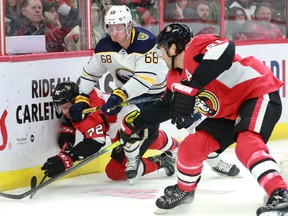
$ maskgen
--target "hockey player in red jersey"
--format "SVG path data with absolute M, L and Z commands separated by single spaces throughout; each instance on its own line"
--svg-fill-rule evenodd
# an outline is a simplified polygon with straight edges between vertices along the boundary
M 168 68 L 164 60 L 160 57 L 160 53 L 156 43 L 157 39 L 152 33 L 145 29 L 137 26 L 134 26 L 130 9 L 124 5 L 114 5 L 109 10 L 105 16 L 105 24 L 108 35 L 99 41 L 95 47 L 94 54 L 90 61 L 84 67 L 81 75 L 80 90 L 81 96 L 77 97 L 75 103 L 70 110 L 70 116 L 75 121 L 82 120 L 82 110 L 89 107 L 89 97 L 86 96 L 92 91 L 96 81 L 108 71 L 113 76 L 113 80 L 117 88 L 112 93 L 110 97 L 102 107 L 102 111 L 106 114 L 112 116 L 120 111 L 121 107 L 114 107 L 124 101 L 137 98 L 154 97 L 160 98 L 164 93 L 166 86 L 166 77 L 168 72 Z M 160 123 L 149 126 L 148 135 L 144 142 L 136 148 L 136 144 L 134 149 L 129 149 L 129 145 L 125 145 L 124 149 L 128 158 L 125 174 L 128 179 L 133 182 L 133 180 L 137 174 L 139 166 L 139 151 L 145 151 L 158 135 Z M 213 157 L 209 162 L 218 174 L 231 175 L 236 175 L 240 172 L 237 166 L 223 162 L 218 155 L 212 155 Z M 141 111 L 152 104 L 150 103 L 137 105 Z
M 180 127 L 198 111 L 207 117 L 196 127 L 196 132 L 188 135 L 179 145 L 176 165 L 177 169 L 177 184 L 165 188 L 164 195 L 157 199 L 156 204 L 160 211 L 172 209 L 180 205 L 189 203 L 193 201 L 197 185 L 200 180 L 203 167 L 203 161 L 207 159 L 208 154 L 215 151 L 220 153 L 236 141 L 235 151 L 238 159 L 251 173 L 266 192 L 269 198 L 265 206 L 261 207 L 257 210 L 257 215 L 261 216 L 268 212 L 279 214 L 288 212 L 288 197 L 287 186 L 280 174 L 278 165 L 270 154 L 266 144 L 275 126 L 281 115 L 282 107 L 278 90 L 284 84 L 273 75 L 270 69 L 254 57 L 241 58 L 235 51 L 235 43 L 216 35 L 201 35 L 194 37 L 188 26 L 176 23 L 166 26 L 158 35 L 157 43 L 162 53 L 162 57 L 170 69 L 167 80 L 167 89 L 162 100 L 155 105 L 145 110 L 130 124 L 123 120 L 123 125 L 131 127 L 133 132 L 140 128 L 144 128 L 148 125 L 172 118 L 172 123 Z M 120 134 L 123 144 L 129 139 L 129 134 L 121 129 Z M 156 112 L 158 117 L 147 119 L 150 114 Z M 162 108 L 166 106 L 166 111 Z
M 47 160 L 41 169 L 44 170 L 48 177 L 52 177 L 73 166 L 73 162 L 85 159 L 87 157 L 99 151 L 107 142 L 110 138 L 112 143 L 119 139 L 118 132 L 123 116 L 133 109 L 137 109 L 136 106 L 131 105 L 124 107 L 118 115 L 110 116 L 105 115 L 101 110 L 99 110 L 89 115 L 85 120 L 77 122 L 72 122 L 69 113 L 69 109 L 75 101 L 75 97 L 79 94 L 79 89 L 77 84 L 73 82 L 67 81 L 66 82 L 58 83 L 52 95 L 53 101 L 56 105 L 59 111 L 63 113 L 63 121 L 61 125 L 61 129 L 58 140 L 59 147 L 62 148 L 65 142 L 69 144 L 65 151 L 47 159 Z M 177 143 L 175 139 L 167 135 L 164 131 L 160 131 L 158 136 L 149 148 L 150 149 L 159 150 L 164 153 L 146 158 L 141 157 L 139 172 L 139 176 L 148 174 L 162 168 L 164 168 L 167 175 L 169 176 L 173 175 L 175 171 L 174 164 L 175 160 L 172 156 L 171 152 L 177 148 Z M 113 180 L 124 180 L 127 178 L 124 174 L 127 159 L 121 146 L 113 149 L 110 160 L 106 167 L 105 171 L 108 177 Z M 100 107 L 104 104 L 108 96 L 99 90 L 95 88 L 90 95 L 91 106 Z M 84 139 L 75 146 L 75 134 L 77 129 L 83 135 Z M 145 152 L 141 152 L 142 157 Z

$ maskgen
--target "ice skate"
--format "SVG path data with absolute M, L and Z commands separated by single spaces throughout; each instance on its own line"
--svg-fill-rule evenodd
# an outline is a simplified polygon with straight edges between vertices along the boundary
M 258 216 L 266 216 L 270 215 L 280 216 L 288 216 L 288 191 L 283 189 L 278 189 L 274 191 L 269 198 L 266 204 L 266 206 L 258 208 L 256 213 L 257 215 Z
M 164 168 L 165 171 L 167 176 L 171 176 L 174 175 L 175 171 L 175 159 L 173 158 L 173 154 L 169 151 L 167 151 L 163 153 L 162 154 L 150 157 L 147 158 L 152 161 L 157 163 L 159 167 L 159 169 Z
M 195 190 L 188 192 L 181 191 L 178 187 L 177 183 L 176 185 L 169 186 L 164 189 L 164 196 L 162 196 L 156 200 L 156 205 L 158 209 L 153 213 L 158 214 L 162 214 L 168 211 L 169 210 L 173 209 L 178 206 L 184 204 L 188 204 L 193 202 L 195 194 Z
M 132 184 L 135 182 L 131 179 L 135 179 L 137 177 L 139 165 L 140 163 L 140 157 L 138 154 L 136 157 L 130 158 L 127 159 L 125 173 L 126 178 L 129 180 L 130 184 Z
M 166 211 L 174 208 L 180 205 L 185 204 L 189 204 L 193 202 L 195 194 L 195 190 L 194 190 L 190 192 L 181 191 L 178 187 L 177 183 L 176 185 L 166 187 L 164 190 L 164 196 L 162 196 L 156 200 L 156 206 L 159 208 L 153 213 L 158 214 L 162 214 L 166 212 Z
M 220 161 L 215 167 L 211 167 L 213 171 L 217 173 L 219 175 L 225 177 L 234 177 L 239 176 L 240 170 L 235 164 L 230 164 L 221 160 Z

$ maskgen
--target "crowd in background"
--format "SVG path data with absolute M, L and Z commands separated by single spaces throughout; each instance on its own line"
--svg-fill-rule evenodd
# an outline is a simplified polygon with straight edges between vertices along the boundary
M 83 43 L 85 40 L 81 26 L 86 22 L 81 22 L 82 16 L 79 15 L 79 5 L 81 1 L 73 0 L 5 0 L 5 28 L 7 36 L 40 35 L 45 35 L 47 52 L 54 52 L 84 50 L 88 48 Z M 224 29 L 225 35 L 228 39 L 236 41 L 247 40 L 281 39 L 286 37 L 286 0 L 277 1 L 267 0 L 225 0 Z M 190 27 L 195 35 L 212 33 L 221 34 L 221 0 L 164 0 L 164 25 L 173 22 L 180 22 L 184 23 Z M 106 33 L 103 22 L 106 10 L 112 5 L 127 4 L 131 10 L 135 24 L 146 28 L 156 35 L 159 31 L 159 12 L 160 0 L 91 0 L 92 22 L 92 48 Z

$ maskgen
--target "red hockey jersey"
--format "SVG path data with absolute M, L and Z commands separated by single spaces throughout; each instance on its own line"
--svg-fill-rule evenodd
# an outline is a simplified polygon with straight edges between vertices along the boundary
M 283 82 L 277 79 L 269 68 L 253 56 L 243 58 L 233 52 L 233 48 L 231 48 L 231 44 L 228 40 L 215 35 L 199 35 L 194 38 L 186 48 L 184 56 L 183 71 L 181 75 L 175 70 L 170 70 L 167 79 L 167 88 L 173 92 L 172 84 L 185 80 L 190 80 L 193 87 L 201 87 L 200 93 L 196 96 L 195 105 L 195 109 L 208 117 L 219 118 L 224 118 L 234 120 L 236 119 L 239 107 L 243 101 L 276 91 L 283 85 Z M 231 59 L 226 57 L 230 55 Z M 227 65 L 227 69 L 223 69 Z

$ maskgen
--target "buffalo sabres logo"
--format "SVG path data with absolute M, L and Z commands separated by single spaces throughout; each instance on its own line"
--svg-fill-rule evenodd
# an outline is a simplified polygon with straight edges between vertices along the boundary
M 145 40 L 149 39 L 149 36 L 146 34 L 142 32 L 140 32 L 137 38 L 137 40 Z
M 204 115 L 209 116 L 214 116 L 217 114 L 219 107 L 219 103 L 217 99 L 214 94 L 205 90 L 201 92 L 200 92 L 196 98 L 195 103 L 195 109 Z

